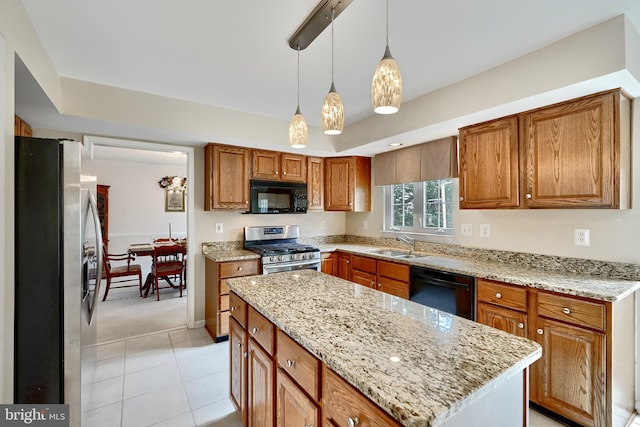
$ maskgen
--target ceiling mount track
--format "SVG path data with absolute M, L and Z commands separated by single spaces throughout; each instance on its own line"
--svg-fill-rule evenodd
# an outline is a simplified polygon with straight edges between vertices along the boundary
M 289 39 L 288 43 L 291 48 L 295 50 L 303 50 L 311 44 L 315 39 L 325 28 L 331 24 L 331 13 L 334 8 L 334 20 L 353 0 L 322 0 L 307 17 Z

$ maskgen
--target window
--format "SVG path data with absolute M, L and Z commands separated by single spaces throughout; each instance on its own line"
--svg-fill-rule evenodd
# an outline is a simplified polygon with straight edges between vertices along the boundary
M 453 234 L 453 210 L 452 197 L 453 190 L 452 179 L 444 179 L 421 182 L 389 185 L 384 187 L 385 223 L 385 231 L 396 231 L 429 234 Z

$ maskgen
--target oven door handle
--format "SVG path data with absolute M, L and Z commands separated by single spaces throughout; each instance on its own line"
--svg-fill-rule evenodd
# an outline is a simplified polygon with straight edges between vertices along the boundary
M 320 259 L 315 259 L 313 260 L 309 260 L 291 263 L 281 264 L 271 264 L 263 265 L 263 275 L 276 272 L 283 267 L 287 267 L 289 269 L 281 271 L 289 271 L 292 269 L 289 267 L 293 267 L 293 269 L 301 269 L 314 266 L 319 272 L 320 268 Z

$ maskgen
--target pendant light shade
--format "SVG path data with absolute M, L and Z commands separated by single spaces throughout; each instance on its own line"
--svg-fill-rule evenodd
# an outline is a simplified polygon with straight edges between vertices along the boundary
M 388 41 L 388 0 L 387 1 L 386 26 L 386 46 L 384 54 L 375 71 L 372 82 L 372 105 L 376 113 L 381 114 L 392 114 L 397 112 L 401 104 L 402 92 L 402 78 L 400 70 L 397 63 L 390 53 Z
M 331 64 L 332 68 L 332 81 L 330 89 L 323 103 L 321 113 L 321 121 L 323 132 L 328 135 L 337 135 L 342 133 L 344 126 L 344 107 L 341 98 L 335 89 L 334 80 L 334 36 L 333 29 L 334 9 L 332 8 L 331 24 L 332 34 L 331 41 L 332 39 L 332 60 Z
M 299 104 L 300 82 L 300 71 L 299 56 L 300 50 L 298 45 L 297 75 L 297 109 L 289 124 L 289 140 L 291 148 L 305 148 L 308 140 L 308 127 L 305 118 L 301 113 Z

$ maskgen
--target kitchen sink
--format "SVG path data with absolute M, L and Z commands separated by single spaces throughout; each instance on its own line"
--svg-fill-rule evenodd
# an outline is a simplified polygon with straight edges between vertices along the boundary
M 427 255 L 416 254 L 410 253 L 406 251 L 389 249 L 375 249 L 368 252 L 370 253 L 378 255 L 386 256 L 394 258 L 399 258 L 406 259 L 423 257 Z

